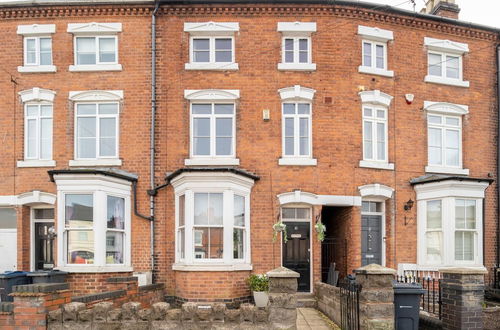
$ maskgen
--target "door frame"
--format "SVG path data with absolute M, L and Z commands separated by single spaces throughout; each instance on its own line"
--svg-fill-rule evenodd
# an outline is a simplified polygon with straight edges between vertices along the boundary
M 52 222 L 55 227 L 55 219 L 36 219 L 34 217 L 34 209 L 54 209 L 54 218 L 55 218 L 55 210 L 54 206 L 50 205 L 37 205 L 30 207 L 30 271 L 33 272 L 35 271 L 35 223 L 48 223 Z M 54 269 L 56 266 L 57 258 L 54 258 Z M 54 252 L 58 251 L 54 248 Z
M 310 244 L 309 251 L 310 259 L 309 257 L 310 263 L 309 261 L 310 267 L 310 288 L 309 293 L 312 293 L 314 288 L 313 285 L 313 262 L 314 264 L 313 255 L 313 241 L 312 232 L 313 228 L 312 224 L 313 212 L 313 207 L 309 205 L 299 204 L 286 204 L 280 206 L 280 220 L 284 222 L 293 222 L 302 223 L 309 222 L 309 230 Z M 310 219 L 295 219 L 283 220 L 281 216 L 283 208 L 295 208 L 310 209 Z M 280 250 L 280 265 L 283 266 L 283 231 L 280 234 L 281 239 Z
M 381 203 L 382 207 L 382 212 L 363 212 L 361 208 L 361 217 L 364 215 L 377 215 L 382 217 L 381 222 L 381 234 L 382 232 L 381 239 L 381 255 L 382 265 L 380 266 L 386 267 L 386 237 L 387 239 L 386 230 L 386 199 L 382 198 L 372 197 L 365 197 L 367 198 L 362 198 L 362 202 L 366 201 L 367 202 L 374 202 Z M 362 217 L 360 220 L 362 221 Z

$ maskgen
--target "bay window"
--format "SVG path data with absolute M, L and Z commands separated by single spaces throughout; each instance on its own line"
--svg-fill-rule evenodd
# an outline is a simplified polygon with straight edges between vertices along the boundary
M 224 169 L 214 172 L 204 172 L 202 168 L 194 171 L 177 173 L 170 179 L 176 195 L 176 262 L 173 267 L 177 270 L 251 270 L 250 257 L 250 191 L 256 176 L 249 176 L 232 173 Z

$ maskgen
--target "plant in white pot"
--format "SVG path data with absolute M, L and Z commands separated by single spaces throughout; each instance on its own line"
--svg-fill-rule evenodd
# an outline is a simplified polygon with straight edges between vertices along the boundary
M 262 274 L 253 274 L 247 279 L 250 289 L 253 293 L 254 300 L 257 307 L 266 307 L 268 303 L 269 297 L 268 293 L 269 287 L 269 279 L 266 275 Z

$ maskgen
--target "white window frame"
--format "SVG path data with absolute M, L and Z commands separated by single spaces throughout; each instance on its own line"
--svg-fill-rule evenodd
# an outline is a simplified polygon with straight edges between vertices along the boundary
M 468 44 L 456 42 L 448 40 L 443 40 L 426 37 L 424 39 L 424 44 L 427 48 L 427 72 L 424 80 L 425 82 L 469 88 L 470 84 L 469 81 L 463 81 L 463 55 L 469 52 Z M 450 78 L 446 77 L 446 57 L 448 56 L 459 57 L 459 78 Z M 429 55 L 431 54 L 441 55 L 441 76 L 430 75 L 429 72 L 430 65 L 429 64 Z
M 282 33 L 281 59 L 281 63 L 278 63 L 277 69 L 283 71 L 316 71 L 316 64 L 312 62 L 313 55 L 312 54 L 312 33 L 316 32 L 317 30 L 315 22 L 278 22 L 277 27 L 277 31 Z M 307 49 L 308 59 L 306 63 L 299 62 L 299 39 L 306 39 L 308 43 L 308 51 Z M 293 39 L 294 49 L 293 48 L 294 58 L 294 62 L 285 62 L 285 39 Z
M 311 159 L 312 157 L 312 103 L 305 101 L 297 101 L 293 102 L 282 102 L 282 157 L 287 158 L 300 159 L 298 158 Z M 294 151 L 293 155 L 286 155 L 285 152 L 285 121 L 290 118 L 294 120 L 294 131 L 293 135 L 294 143 Z M 304 119 L 304 118 L 308 120 L 308 141 L 309 139 L 308 147 L 309 153 L 306 155 L 300 155 L 300 119 Z M 296 114 L 284 114 L 284 104 L 294 104 Z M 298 114 L 298 104 L 305 104 L 309 105 L 309 114 Z
M 462 120 L 461 116 L 454 116 L 432 113 L 427 113 L 427 127 L 428 135 L 431 128 L 438 129 L 441 131 L 441 164 L 430 164 L 430 155 L 428 151 L 428 162 L 429 166 L 444 167 L 457 168 L 462 169 Z M 448 165 L 446 162 L 446 148 L 447 150 L 446 131 L 458 131 L 458 142 L 459 160 L 458 165 Z M 458 126 L 450 125 L 446 124 L 446 119 L 450 118 L 458 120 Z M 441 124 L 433 123 L 430 122 L 428 118 L 432 116 L 435 117 L 439 117 L 441 120 Z M 429 147 L 429 141 L 427 145 Z
M 238 64 L 236 61 L 235 33 L 239 32 L 239 23 L 235 22 L 213 22 L 192 23 L 184 23 L 184 32 L 189 33 L 189 63 L 185 63 L 185 70 L 214 70 L 225 71 L 238 70 L 239 68 Z M 218 38 L 231 39 L 232 43 L 232 58 L 231 62 L 215 62 L 215 39 L 220 39 Z M 209 39 L 209 62 L 193 62 L 194 55 L 193 39 L 201 39 L 199 38 Z
M 57 187 L 57 230 L 57 251 L 58 269 L 65 271 L 78 273 L 99 272 L 113 272 L 132 271 L 131 260 L 131 182 L 129 181 L 109 176 L 92 174 L 55 174 L 54 177 Z M 93 225 L 91 229 L 94 233 L 94 264 L 71 264 L 66 262 L 67 254 L 67 244 L 65 221 L 65 196 L 74 194 L 86 194 L 93 195 Z M 106 264 L 106 244 L 107 220 L 107 196 L 119 197 L 124 199 L 125 230 L 124 231 L 124 264 Z
M 389 124 L 389 110 L 393 97 L 378 90 L 374 90 L 370 91 L 364 91 L 359 93 L 362 105 L 361 109 L 362 111 L 362 128 L 361 126 L 362 134 L 362 141 L 361 145 L 362 149 L 361 152 L 362 158 L 359 163 L 359 167 L 366 168 L 371 168 L 387 170 L 394 170 L 394 164 L 389 162 L 389 142 L 388 138 Z M 365 120 L 364 111 L 365 107 L 372 108 L 376 112 L 377 109 L 385 109 L 386 119 L 385 132 L 386 130 L 385 141 L 385 151 L 386 159 L 382 161 L 374 159 L 366 159 L 364 149 L 364 124 Z M 372 149 L 376 152 L 376 147 Z M 372 135 L 373 133 L 373 127 L 372 129 Z
M 42 119 L 51 119 L 53 124 L 53 104 L 48 102 L 41 102 L 35 103 L 29 102 L 24 104 L 24 126 L 25 130 L 24 145 L 24 157 L 25 161 L 29 161 L 38 160 L 44 162 L 48 161 L 52 161 L 53 157 L 47 158 L 41 158 L 41 147 L 42 143 L 41 134 L 41 123 Z M 28 156 L 28 135 L 27 131 L 28 127 L 28 120 L 35 120 L 36 124 L 36 154 L 33 158 Z M 41 105 L 52 107 L 52 116 L 43 116 L 41 112 Z M 28 106 L 36 106 L 39 113 L 35 116 L 28 116 Z M 51 132 L 50 144 L 51 154 L 53 154 L 53 129 Z
M 298 85 L 284 88 L 277 90 L 281 98 L 281 109 L 282 131 L 281 137 L 282 149 L 282 155 L 278 162 L 279 165 L 302 166 L 317 166 L 317 160 L 313 156 L 313 130 L 312 126 L 313 122 L 312 120 L 313 112 L 313 101 L 315 90 Z M 294 144 L 294 149 L 295 151 L 293 156 L 285 155 L 285 116 L 283 112 L 284 103 L 308 103 L 310 107 L 309 122 L 309 155 L 300 156 L 297 152 L 298 144 Z M 294 139 L 298 136 L 298 127 L 296 124 L 295 128 Z M 293 116 L 301 116 L 296 114 Z M 286 116 L 292 116 L 291 114 Z
M 417 206 L 417 264 L 422 269 L 438 269 L 442 267 L 483 266 L 483 244 L 482 240 L 484 227 L 483 220 L 483 207 L 485 195 L 485 189 L 489 186 L 489 182 L 481 181 L 480 182 L 470 181 L 445 180 L 418 184 L 414 186 L 416 192 Z M 456 199 L 476 200 L 476 239 L 474 250 L 474 261 L 465 261 L 455 260 L 455 244 L 454 237 L 456 229 L 455 224 L 455 203 Z M 441 263 L 429 263 L 426 252 L 426 238 L 425 238 L 427 218 L 427 202 L 433 200 L 441 200 L 442 220 L 442 232 L 443 234 Z
M 247 178 L 237 174 L 226 172 L 185 172 L 171 180 L 175 195 L 175 263 L 172 267 L 173 270 L 192 271 L 229 271 L 252 270 L 251 262 L 250 205 L 251 189 L 254 183 L 253 179 Z M 194 208 L 194 193 L 223 193 L 223 259 L 195 259 Z M 234 195 L 239 195 L 245 197 L 245 220 L 244 259 L 234 259 L 233 255 L 234 205 Z M 179 197 L 185 195 L 184 252 L 184 258 L 181 257 L 179 242 Z
M 55 24 L 33 24 L 31 25 L 19 25 L 17 28 L 17 34 L 23 36 L 23 65 L 17 67 L 19 73 L 33 73 L 54 72 L 58 71 L 53 62 L 53 49 L 52 34 L 54 34 L 56 30 Z M 51 64 L 47 65 L 40 65 L 40 38 L 46 38 L 50 39 L 51 47 Z M 27 63 L 27 40 L 34 39 L 35 41 L 36 60 L 35 63 Z
M 388 42 L 394 40 L 392 31 L 382 29 L 375 27 L 360 26 L 358 28 L 358 35 L 362 36 L 361 47 L 361 64 L 358 68 L 358 72 L 373 75 L 378 75 L 388 77 L 394 77 L 394 71 L 388 70 Z M 376 46 L 378 45 L 382 46 L 384 50 L 384 68 L 376 68 Z M 371 43 L 371 65 L 365 67 L 364 60 L 364 43 Z
M 238 105 L 237 101 L 240 97 L 239 90 L 219 90 L 211 89 L 207 90 L 184 90 L 184 98 L 189 101 L 189 110 L 190 134 L 189 159 L 185 159 L 185 166 L 222 165 L 239 165 L 240 161 L 236 156 L 237 145 L 236 126 L 236 114 L 238 110 Z M 207 156 L 202 156 L 194 155 L 193 132 L 193 125 L 192 104 L 234 104 L 234 115 L 218 115 L 213 114 L 209 115 L 195 115 L 203 117 L 209 116 L 213 117 L 213 121 L 211 121 L 211 138 L 210 142 L 211 146 L 211 155 Z M 220 116 L 229 118 L 232 116 L 233 120 L 233 132 L 232 155 L 215 156 L 215 116 Z
M 72 23 L 68 24 L 67 32 L 73 34 L 73 46 L 74 64 L 69 66 L 69 72 L 102 71 L 122 71 L 122 66 L 119 62 L 119 48 L 118 33 L 122 32 L 122 23 L 99 23 L 93 22 L 91 23 Z M 77 43 L 76 41 L 78 37 L 91 37 L 96 38 L 96 64 L 77 64 Z M 99 62 L 99 48 L 98 39 L 100 38 L 114 38 L 115 42 L 116 58 L 115 62 Z
M 362 110 L 363 122 L 363 160 L 371 162 L 380 162 L 386 164 L 388 163 L 388 109 L 384 107 L 378 106 L 374 104 L 363 104 Z M 365 133 L 364 126 L 365 122 L 372 122 L 372 137 L 371 135 L 372 143 L 372 158 L 368 158 L 365 152 Z M 378 159 L 378 144 L 377 140 L 378 134 L 377 124 L 381 123 L 384 124 L 384 151 L 385 159 Z M 366 117 L 364 111 L 368 108 L 372 110 L 374 116 Z M 377 114 L 379 110 L 384 112 L 384 118 L 378 118 Z

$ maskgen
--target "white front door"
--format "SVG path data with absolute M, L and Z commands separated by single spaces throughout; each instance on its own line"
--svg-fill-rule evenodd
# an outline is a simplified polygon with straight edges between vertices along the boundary
M 0 272 L 11 270 L 17 270 L 17 229 L 16 212 L 14 208 L 0 208 Z

